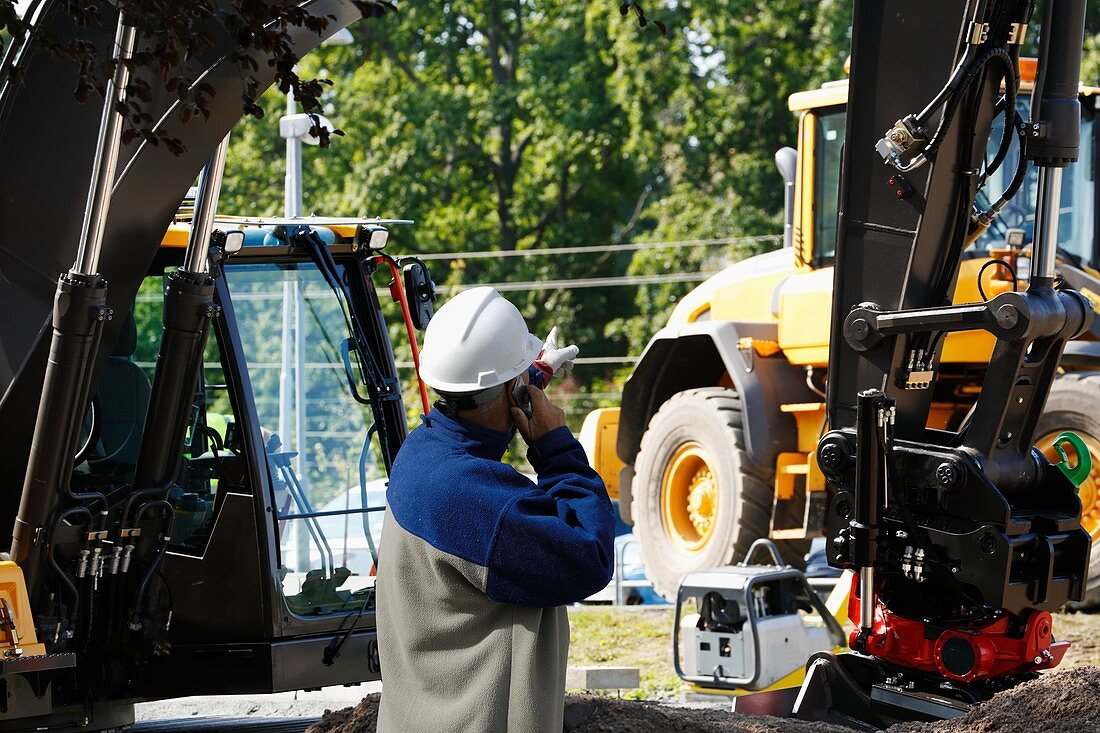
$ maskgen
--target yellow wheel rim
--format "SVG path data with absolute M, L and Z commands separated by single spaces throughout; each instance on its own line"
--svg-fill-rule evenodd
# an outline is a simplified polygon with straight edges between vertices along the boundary
M 1082 525 L 1090 534 L 1094 542 L 1100 540 L 1100 440 L 1089 434 L 1076 431 L 1087 446 L 1092 456 L 1092 469 L 1090 474 L 1077 490 L 1082 503 Z M 1052 463 L 1058 463 L 1062 459 L 1053 446 L 1053 441 L 1063 431 L 1059 429 L 1042 436 L 1035 444 Z
M 662 523 L 667 537 L 677 549 L 690 553 L 700 552 L 706 545 L 713 534 L 717 520 L 719 500 L 718 485 L 709 455 L 701 445 L 692 441 L 679 446 L 667 465 L 661 483 L 661 509 Z

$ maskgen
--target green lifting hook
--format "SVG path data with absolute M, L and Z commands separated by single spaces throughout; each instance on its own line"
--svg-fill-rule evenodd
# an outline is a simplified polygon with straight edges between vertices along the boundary
M 1079 487 L 1090 474 L 1092 469 L 1092 458 L 1089 450 L 1082 438 L 1075 433 L 1067 431 L 1057 436 L 1053 442 L 1053 446 L 1062 459 L 1057 466 L 1075 486 Z M 1072 446 L 1076 456 L 1076 465 L 1071 467 L 1069 458 L 1063 446 L 1067 444 Z

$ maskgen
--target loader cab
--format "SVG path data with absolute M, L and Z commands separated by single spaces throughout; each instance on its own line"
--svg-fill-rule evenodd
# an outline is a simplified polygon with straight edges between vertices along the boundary
M 825 84 L 820 89 L 797 93 L 790 97 L 789 108 L 799 114 L 799 160 L 793 216 L 796 265 L 801 269 L 818 269 L 831 266 L 835 255 L 841 157 L 845 134 L 848 82 L 844 80 Z M 1081 154 L 1079 160 L 1067 168 L 1061 199 L 1059 246 L 1061 256 L 1076 266 L 1096 270 L 1100 264 L 1095 219 L 1097 200 L 1095 150 L 1100 129 L 1094 124 L 1100 102 L 1100 89 L 1082 87 Z M 1023 248 L 1030 246 L 1033 238 L 1037 172 L 1031 167 L 1021 191 L 972 247 L 972 255 L 978 255 L 1004 247 L 1010 230 L 1023 231 Z M 1007 186 L 1020 155 L 1019 146 L 1014 140 L 1005 163 L 992 176 L 985 190 L 979 194 L 979 203 L 991 192 L 995 196 Z M 1022 94 L 1018 105 L 1025 118 L 1028 114 L 1032 67 L 1024 59 Z M 1003 118 L 998 116 L 991 139 L 994 148 L 999 139 Z M 890 173 L 883 168 L 884 186 Z
M 275 691 L 360 682 L 379 678 L 375 633 L 375 569 L 388 471 L 408 429 L 383 307 L 373 281 L 379 254 L 357 236 L 355 226 L 314 227 L 328 252 L 325 259 L 290 243 L 281 227 L 231 222 L 218 225 L 240 227 L 243 246 L 233 252 L 217 252 L 215 301 L 221 312 L 213 320 L 184 438 L 184 456 L 167 498 L 173 515 L 166 555 L 147 585 L 150 612 L 169 610 L 172 623 L 163 640 L 173 651 L 164 659 L 153 658 L 139 692 L 147 697 Z M 127 500 L 142 432 L 160 427 L 142 424 L 161 340 L 165 276 L 183 264 L 186 226 L 170 229 L 136 296 L 127 323 L 93 401 L 95 417 L 85 424 L 85 452 L 76 468 L 80 487 Z M 141 518 L 134 562 L 157 534 L 155 511 Z
M 827 324 L 821 323 L 821 314 L 831 313 L 833 279 L 832 268 L 836 254 L 840 174 L 846 125 L 848 80 L 825 83 L 821 88 L 792 94 L 787 104 L 798 116 L 798 158 L 793 208 L 788 214 L 792 224 L 793 258 L 785 261 L 785 268 L 771 284 L 777 291 L 771 301 L 781 347 L 791 363 L 824 368 L 829 356 Z M 1081 86 L 1081 158 L 1067 168 L 1062 189 L 1059 234 L 1060 272 L 1077 291 L 1096 292 L 1100 250 L 1095 216 L 1097 201 L 1095 150 L 1100 129 L 1095 122 L 1100 89 Z M 1026 280 L 1035 221 L 1036 171 L 1031 166 L 1020 192 L 982 236 L 964 252 L 954 295 L 955 303 L 975 302 L 1013 288 L 1011 277 L 999 267 L 982 269 L 992 256 L 1008 260 Z M 983 331 L 949 334 L 944 340 L 941 362 L 962 371 L 987 361 L 995 340 Z M 979 205 L 986 195 L 998 196 L 1014 173 L 1020 152 L 1015 140 L 1005 161 L 978 196 Z M 732 293 L 718 293 L 711 300 L 719 316 L 736 320 L 756 320 Z M 1033 62 L 1023 59 L 1019 106 L 1026 119 L 1034 70 Z M 989 157 L 995 155 L 1002 117 L 996 118 Z M 1092 369 L 1099 351 L 1081 354 L 1082 365 Z M 956 414 L 945 412 L 933 422 L 940 428 L 954 418 Z M 890 172 L 882 167 L 882 186 L 889 186 Z

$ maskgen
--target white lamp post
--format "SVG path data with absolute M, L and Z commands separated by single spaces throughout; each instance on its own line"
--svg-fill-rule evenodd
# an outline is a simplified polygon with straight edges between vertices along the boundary
M 302 172 L 302 142 L 317 146 L 321 139 L 309 133 L 315 120 L 332 132 L 335 128 L 324 116 L 299 113 L 293 91 L 287 93 L 287 103 L 286 114 L 280 120 L 280 134 L 286 141 L 286 161 L 284 215 L 288 217 L 302 217 L 303 199 Z M 350 45 L 355 41 L 348 29 L 342 29 L 335 34 L 322 42 L 322 46 L 333 46 Z

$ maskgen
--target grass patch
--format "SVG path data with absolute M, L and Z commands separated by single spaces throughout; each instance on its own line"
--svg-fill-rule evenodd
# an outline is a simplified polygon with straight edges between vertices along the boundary
M 571 632 L 569 664 L 573 666 L 588 665 L 626 666 L 640 668 L 640 689 L 622 692 L 623 698 L 669 700 L 679 698 L 681 682 L 675 673 L 672 660 L 671 635 L 673 612 L 671 608 L 584 606 L 569 608 Z M 1054 636 L 1069 641 L 1072 645 L 1061 667 L 1100 665 L 1100 614 L 1062 613 L 1054 615 Z M 602 691 L 608 696 L 616 696 L 616 691 Z
M 681 683 L 674 670 L 671 647 L 671 633 L 673 613 L 671 608 L 656 608 L 589 606 L 570 608 L 569 615 L 571 631 L 569 662 L 571 666 L 594 665 L 640 667 L 640 686 L 638 690 L 623 691 L 622 697 L 633 699 L 669 699 L 678 697 Z M 610 695 L 616 695 L 615 691 L 606 691 Z
M 1053 635 L 1055 639 L 1069 641 L 1071 645 L 1061 666 L 1070 667 L 1089 665 L 1100 665 L 1100 614 L 1092 613 L 1058 613 L 1053 615 Z

